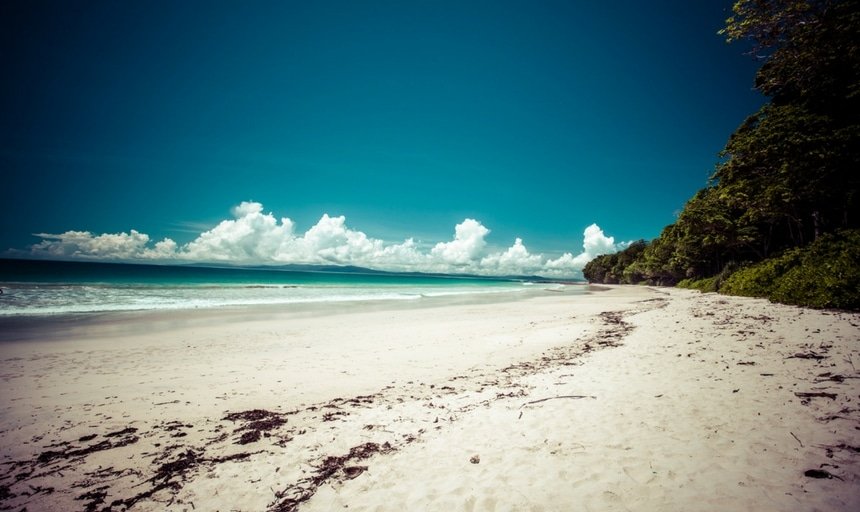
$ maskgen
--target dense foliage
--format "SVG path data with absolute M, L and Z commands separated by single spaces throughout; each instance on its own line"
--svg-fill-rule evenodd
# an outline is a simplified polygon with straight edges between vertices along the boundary
M 643 276 L 634 268 L 634 264 L 641 256 L 647 244 L 643 239 L 631 244 L 624 251 L 599 256 L 584 266 L 583 274 L 589 281 L 610 284 L 633 284 L 639 282 Z
M 847 230 L 860 228 L 860 117 L 860 2 L 845 0 L 739 0 L 722 33 L 728 41 L 743 40 L 752 42 L 752 54 L 763 62 L 755 77 L 756 88 L 771 100 L 744 121 L 728 140 L 709 185 L 689 200 L 675 222 L 650 243 L 638 242 L 618 254 L 602 256 L 585 266 L 584 275 L 591 282 L 677 284 L 704 290 L 770 297 L 781 302 L 860 309 L 856 294 L 840 295 L 838 280 L 852 276 L 848 269 L 860 267 L 857 248 L 858 238 Z M 826 254 L 842 265 L 836 269 L 818 256 Z
M 768 259 L 735 272 L 720 287 L 720 291 L 728 294 L 766 297 L 776 302 L 821 307 L 856 309 L 860 302 L 860 229 L 823 235 L 807 247 L 790 249 L 780 256 Z

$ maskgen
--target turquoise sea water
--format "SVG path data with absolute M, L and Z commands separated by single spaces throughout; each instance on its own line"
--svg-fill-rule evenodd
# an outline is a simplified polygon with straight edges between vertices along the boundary
M 189 266 L 174 266 L 0 259 L 0 316 L 55 315 L 115 311 L 172 310 L 270 304 L 333 303 L 349 301 L 416 300 L 424 298 L 460 295 L 517 294 L 533 289 L 533 282 L 513 279 L 382 273 L 353 269 L 305 270 L 269 268 L 224 268 Z M 561 287 L 555 284 L 542 283 L 543 288 Z

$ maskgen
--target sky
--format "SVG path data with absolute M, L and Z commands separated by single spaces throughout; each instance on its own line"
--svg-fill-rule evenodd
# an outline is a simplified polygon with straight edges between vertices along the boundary
M 389 1 L 69 1 L 7 0 L 0 5 L 0 165 L 3 185 L 0 200 L 0 250 L 6 256 L 123 260 L 354 264 L 383 269 L 494 273 L 522 272 L 574 276 L 598 252 L 613 252 L 631 240 L 655 238 L 710 176 L 729 134 L 765 101 L 752 87 L 756 63 L 716 34 L 730 13 L 731 1 Z

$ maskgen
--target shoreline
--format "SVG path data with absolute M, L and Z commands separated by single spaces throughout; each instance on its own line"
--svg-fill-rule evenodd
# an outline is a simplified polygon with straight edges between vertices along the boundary
M 0 372 L 4 380 L 0 504 L 17 508 L 82 510 L 87 507 L 141 510 L 328 510 L 347 507 L 362 510 L 475 510 L 514 509 L 563 510 L 582 505 L 593 510 L 726 509 L 734 508 L 851 510 L 860 503 L 860 430 L 860 372 L 860 315 L 780 306 L 761 300 L 638 287 L 609 286 L 607 291 L 585 295 L 550 294 L 516 302 L 347 311 L 325 316 L 267 317 L 238 313 L 235 321 L 123 335 L 119 344 L 106 337 L 52 344 L 4 343 Z M 813 469 L 831 478 L 804 476 Z
M 265 319 L 288 321 L 294 318 L 333 315 L 349 312 L 365 312 L 489 304 L 522 301 L 537 297 L 561 294 L 589 294 L 600 289 L 586 283 L 567 286 L 559 290 L 536 287 L 513 291 L 467 293 L 436 296 L 422 296 L 411 299 L 391 299 L 387 298 L 360 300 L 314 301 L 285 303 L 225 305 L 203 307 L 98 311 L 36 314 L 10 314 L 0 315 L 0 343 L 80 340 L 95 337 L 131 335 L 143 329 L 150 331 L 154 329 L 168 330 L 184 327 L 217 323 L 243 322 L 249 319 Z

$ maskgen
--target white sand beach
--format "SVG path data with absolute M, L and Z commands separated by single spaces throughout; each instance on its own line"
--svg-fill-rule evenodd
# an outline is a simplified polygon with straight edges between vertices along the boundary
M 612 287 L 587 295 L 555 294 L 513 302 L 381 308 L 351 308 L 338 313 L 289 315 L 270 308 L 204 315 L 176 312 L 101 323 L 56 339 L 2 343 L 0 358 L 0 510 L 270 511 L 401 510 L 463 511 L 676 510 L 860 511 L 860 314 L 807 309 L 684 290 L 637 287 Z

